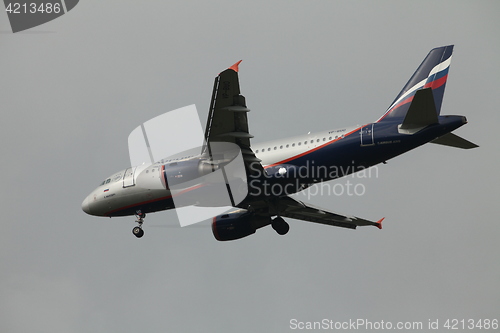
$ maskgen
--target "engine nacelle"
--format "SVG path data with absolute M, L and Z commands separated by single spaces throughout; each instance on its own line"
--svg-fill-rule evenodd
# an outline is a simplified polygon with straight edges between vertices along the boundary
M 226 241 L 239 239 L 255 233 L 257 229 L 271 223 L 271 219 L 265 217 L 257 216 L 252 212 L 242 209 L 240 209 L 229 213 L 217 216 L 213 218 L 212 229 L 215 238 L 220 241 Z

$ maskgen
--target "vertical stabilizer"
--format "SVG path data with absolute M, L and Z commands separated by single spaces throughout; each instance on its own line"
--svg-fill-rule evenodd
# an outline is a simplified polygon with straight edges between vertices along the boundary
M 439 116 L 444 94 L 446 82 L 448 77 L 448 72 L 452 56 L 453 45 L 450 45 L 432 49 L 414 73 L 383 116 L 378 119 L 376 122 L 394 120 L 399 118 L 404 119 L 408 111 L 417 91 L 426 88 L 431 88 L 432 90 L 436 113 Z

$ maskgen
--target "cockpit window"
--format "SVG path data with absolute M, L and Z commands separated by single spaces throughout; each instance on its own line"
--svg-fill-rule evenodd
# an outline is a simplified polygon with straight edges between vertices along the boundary
M 110 183 L 111 179 L 112 178 L 109 178 L 103 181 L 102 182 L 99 186 L 100 186 Z

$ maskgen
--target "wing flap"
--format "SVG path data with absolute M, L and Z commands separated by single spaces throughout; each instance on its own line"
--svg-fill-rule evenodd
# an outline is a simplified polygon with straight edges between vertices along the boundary
M 251 110 L 243 106 L 239 106 L 235 105 L 237 106 L 231 106 L 223 108 L 222 109 L 222 110 L 234 112 L 247 112 L 251 111 Z

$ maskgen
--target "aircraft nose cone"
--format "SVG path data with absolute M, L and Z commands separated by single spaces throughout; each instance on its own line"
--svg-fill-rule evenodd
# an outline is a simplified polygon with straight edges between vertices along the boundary
M 82 203 L 82 210 L 86 213 L 91 215 L 91 211 L 90 210 L 88 197 L 86 197 Z

